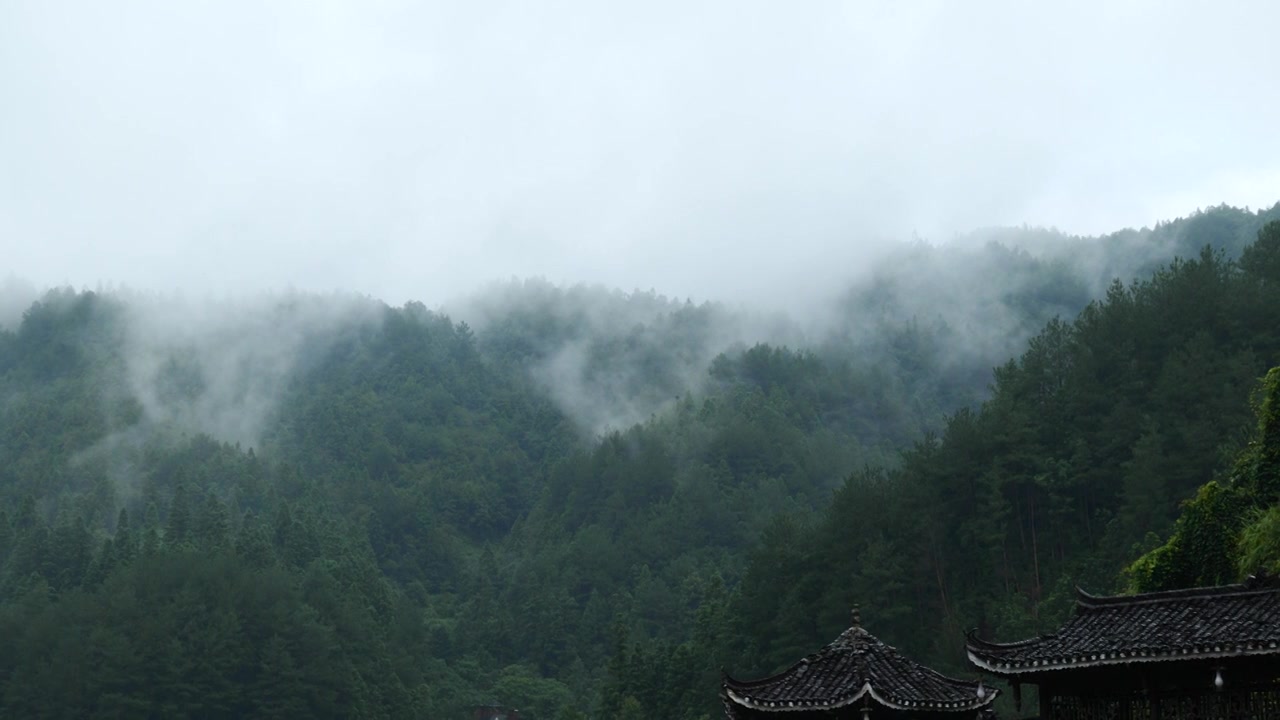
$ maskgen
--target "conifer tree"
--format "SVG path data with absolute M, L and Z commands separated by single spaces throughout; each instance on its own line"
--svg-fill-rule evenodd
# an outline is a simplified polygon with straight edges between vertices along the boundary
M 205 549 L 216 550 L 226 547 L 229 541 L 230 524 L 227 509 L 211 490 L 206 495 L 194 522 L 194 538 L 197 544 Z
M 132 562 L 138 551 L 137 541 L 131 528 L 127 508 L 121 508 L 117 517 L 115 533 L 113 538 L 117 557 L 121 565 L 127 565 Z
M 170 502 L 164 534 L 164 544 L 171 548 L 177 548 L 191 540 L 191 513 L 186 483 L 180 483 L 175 490 Z
M 99 585 L 105 581 L 115 570 L 120 563 L 115 542 L 110 537 L 103 541 L 100 551 L 95 555 L 94 561 L 89 570 L 86 585 L 92 587 Z
M 275 561 L 275 553 L 268 530 L 258 516 L 251 511 L 247 511 L 243 520 L 241 529 L 236 538 L 235 551 L 250 567 L 263 568 Z
M 4 509 L 0 508 L 0 570 L 2 570 L 9 556 L 13 544 L 14 532 L 9 520 L 8 516 Z
M 154 557 L 159 551 L 161 546 L 159 513 L 156 503 L 150 501 L 145 508 L 142 532 L 141 552 L 144 557 Z

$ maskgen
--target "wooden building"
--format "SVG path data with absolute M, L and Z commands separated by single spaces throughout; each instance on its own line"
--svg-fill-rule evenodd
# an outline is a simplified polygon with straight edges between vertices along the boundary
M 981 640 L 971 631 L 967 644 L 968 657 L 976 667 L 1013 682 L 1015 702 L 1019 701 L 1021 684 L 1035 684 L 1039 691 L 1039 716 L 1045 720 L 1149 720 L 1239 718 L 1280 719 L 1280 583 L 1273 578 L 1252 577 L 1243 584 L 1123 596 L 1096 597 L 1079 590 L 1074 616 L 1054 634 L 1006 644 Z
M 754 681 L 740 681 L 724 675 L 721 695 L 729 720 L 772 718 L 778 720 L 859 720 L 901 718 L 930 718 L 938 720 L 961 717 L 971 720 L 977 714 L 990 715 L 990 705 L 998 691 L 980 683 L 949 678 L 910 660 L 863 629 L 856 609 L 852 625 L 831 643 L 776 675 Z

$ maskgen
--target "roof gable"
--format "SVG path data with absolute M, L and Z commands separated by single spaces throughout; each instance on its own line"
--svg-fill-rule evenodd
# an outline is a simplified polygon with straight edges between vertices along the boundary
M 776 675 L 753 681 L 740 681 L 726 675 L 723 684 L 726 697 L 738 705 L 764 711 L 778 711 L 808 709 L 823 710 L 848 706 L 865 698 L 890 708 L 902 710 L 952 711 L 975 710 L 989 705 L 998 693 L 997 689 L 947 677 L 910 660 L 863 629 L 855 614 L 855 623 L 831 643 Z

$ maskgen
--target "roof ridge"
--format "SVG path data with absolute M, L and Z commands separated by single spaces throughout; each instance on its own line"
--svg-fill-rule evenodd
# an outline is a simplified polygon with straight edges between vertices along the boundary
M 950 712 L 987 707 L 997 694 L 994 688 L 982 695 L 975 693 L 981 682 L 952 677 L 908 657 L 856 623 L 817 652 L 807 655 L 780 672 L 758 680 L 740 681 L 723 672 L 722 686 L 727 697 L 734 702 L 766 711 L 777 709 L 831 709 L 855 702 L 867 694 L 877 702 L 894 709 Z
M 1076 615 L 1067 620 L 1055 634 L 1005 644 L 977 638 L 977 629 L 966 632 L 966 648 L 970 661 L 979 667 L 1005 676 L 1104 665 L 1178 661 L 1229 656 L 1280 654 L 1280 582 L 1268 576 L 1252 576 L 1244 583 L 1222 586 L 1189 588 L 1132 595 L 1095 597 L 1078 588 Z
M 967 641 L 972 645 L 990 648 L 1001 649 L 1025 646 L 1037 643 L 1047 639 L 1051 639 L 1057 637 L 1057 633 L 1048 633 L 1035 636 L 1027 639 L 1005 643 L 998 642 L 981 638 L 977 635 L 978 629 L 973 628 L 965 632 Z
M 1280 592 L 1280 583 L 1266 580 L 1255 582 L 1237 583 L 1228 585 L 1187 588 L 1123 595 L 1094 595 L 1077 586 L 1077 607 L 1090 609 L 1098 607 L 1121 606 L 1166 602 L 1199 597 L 1229 597 Z
M 782 670 L 778 672 L 768 676 L 753 680 L 739 680 L 726 672 L 722 671 L 723 678 L 729 684 L 738 687 L 756 687 L 768 684 L 778 680 L 790 674 L 802 665 L 806 665 L 811 662 L 810 658 L 814 657 L 818 653 L 812 653 Z
M 837 644 L 852 632 L 858 631 L 868 636 L 871 634 L 859 626 L 851 626 L 842 632 L 834 639 L 818 650 L 805 656 L 785 668 L 771 675 L 754 680 L 739 680 L 722 670 L 723 678 L 738 687 L 754 687 L 767 684 L 789 675 L 802 665 L 808 665 L 820 656 L 831 651 L 844 649 L 845 645 L 837 648 Z M 848 649 L 854 649 L 851 645 Z

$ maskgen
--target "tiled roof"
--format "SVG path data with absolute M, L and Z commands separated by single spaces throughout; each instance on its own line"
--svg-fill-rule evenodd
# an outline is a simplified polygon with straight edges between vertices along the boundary
M 953 711 L 975 710 L 989 705 L 999 690 L 971 682 L 949 678 L 909 660 L 867 632 L 856 620 L 854 624 L 829 645 L 806 657 L 778 675 L 754 681 L 741 681 L 725 676 L 724 691 L 726 698 L 737 705 L 763 711 L 814 710 L 832 709 L 853 704 L 867 697 L 887 707 L 902 710 Z
M 1136 663 L 1176 661 L 1180 659 L 1280 654 L 1280 583 L 1273 578 L 1252 577 L 1243 584 L 1122 596 L 1096 597 L 1079 590 L 1075 615 L 1056 633 L 1014 643 L 1003 644 L 984 641 L 969 633 L 967 645 L 969 658 L 977 667 L 1004 675 L 1019 675 L 1069 668 Z

